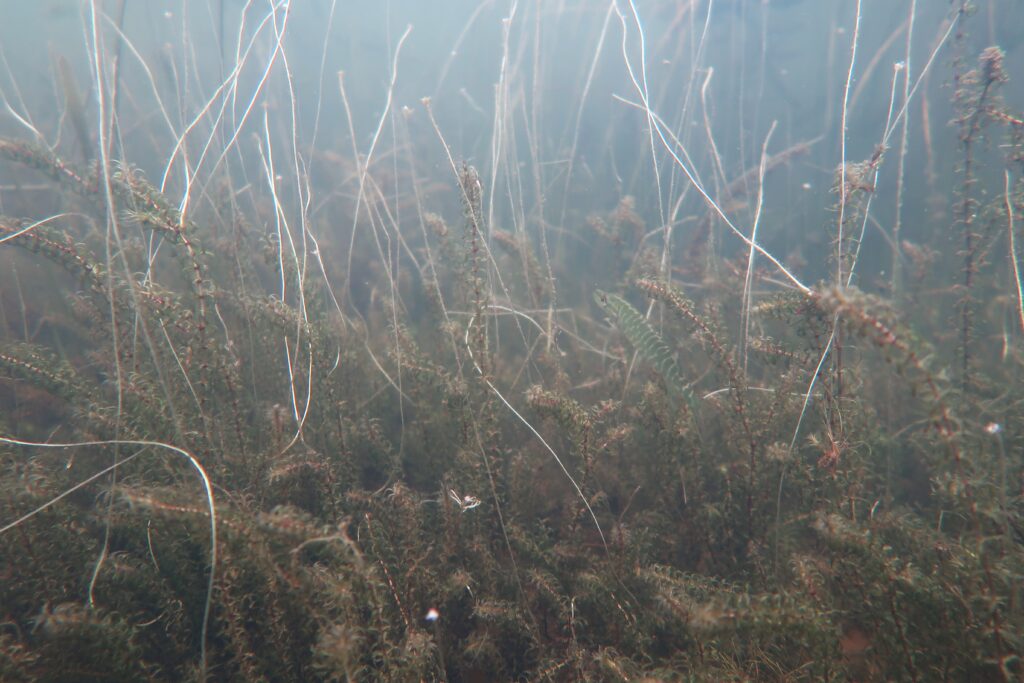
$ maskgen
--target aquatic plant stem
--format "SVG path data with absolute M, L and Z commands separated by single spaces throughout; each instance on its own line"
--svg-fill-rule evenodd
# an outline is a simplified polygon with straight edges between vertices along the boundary
M 481 380 L 513 414 L 540 442 L 553 458 L 576 492 L 590 516 L 599 535 L 606 554 L 610 554 L 610 550 L 600 524 L 590 504 L 576 480 L 570 473 L 561 458 L 531 423 L 519 412 L 511 404 L 483 372 L 473 356 L 468 332 L 472 329 L 472 319 L 467 327 L 464 345 Z
M 1019 261 L 1017 255 L 1015 239 L 1014 210 L 1011 195 L 1012 182 L 1010 172 L 1004 170 L 1005 183 L 1004 204 L 1007 216 L 1009 247 L 1009 256 L 1012 267 L 1017 297 L 1017 311 L 1022 333 L 1024 333 L 1024 290 L 1022 290 L 1022 281 Z
M 908 99 L 903 102 L 900 110 L 892 119 L 883 137 L 882 146 L 886 146 L 891 136 L 896 130 L 895 126 L 907 113 L 910 102 L 927 75 L 938 54 L 949 39 L 964 13 L 962 8 L 957 13 L 936 45 L 910 92 Z M 832 347 L 835 327 L 838 322 L 837 315 L 832 322 L 832 332 L 809 382 L 789 446 L 790 455 L 794 454 L 796 445 L 813 392 Z M 780 473 L 776 505 L 776 533 L 779 533 L 781 522 L 781 504 L 786 470 L 784 465 Z M 778 550 L 779 536 L 776 535 L 775 558 L 778 562 Z M 807 287 L 803 293 L 810 294 L 811 290 Z M 853 268 L 849 274 L 853 276 Z
M 741 309 L 740 334 L 740 359 L 743 375 L 746 380 L 747 366 L 747 351 L 749 335 L 749 323 L 756 252 L 754 246 L 757 242 L 757 234 L 762 212 L 764 197 L 764 179 L 768 157 L 767 150 L 769 143 L 777 125 L 777 121 L 773 121 L 762 146 L 758 177 L 758 188 L 755 215 L 751 230 L 750 241 L 742 298 Z
M 909 117 L 903 117 L 901 128 L 899 149 L 897 159 L 897 167 L 895 209 L 895 214 L 892 232 L 892 238 L 894 245 L 894 252 L 891 266 L 890 287 L 893 297 L 898 297 L 902 284 L 902 252 L 900 244 L 900 236 L 902 221 L 903 198 L 905 179 L 905 164 L 908 147 L 909 129 Z M 911 0 L 908 19 L 906 46 L 903 64 L 903 77 L 902 106 L 905 107 L 910 97 L 912 43 L 916 16 L 917 0 Z
M 199 475 L 203 485 L 210 521 L 210 568 L 204 605 L 200 637 L 200 680 L 205 680 L 207 671 L 207 638 L 218 556 L 217 543 L 217 517 L 212 483 L 204 467 L 194 455 L 183 449 L 168 443 L 144 440 L 122 439 L 61 443 L 49 442 L 45 443 L 22 440 L 0 435 L 0 443 L 16 446 L 46 449 L 59 449 L 102 446 L 112 446 L 116 448 L 127 446 L 136 446 L 143 449 L 131 455 L 116 459 L 114 463 L 23 515 L 0 528 L 0 536 L 25 522 L 81 488 L 109 474 L 143 454 L 146 448 L 162 448 L 186 459 Z
M 845 214 L 847 201 L 847 143 L 848 109 L 851 85 L 855 68 L 862 13 L 862 0 L 856 0 L 854 28 L 850 51 L 850 60 L 843 95 L 840 122 L 840 138 L 841 156 L 839 180 L 840 202 L 837 228 L 836 251 L 836 272 L 835 283 L 838 288 L 843 286 L 843 249 Z
M 669 138 L 679 148 L 683 155 L 689 157 L 681 142 L 659 116 L 651 111 L 651 116 L 655 124 L 655 129 L 663 146 L 673 160 L 679 167 L 707 204 L 710 210 L 721 219 L 733 233 L 746 245 L 754 249 L 776 267 L 783 277 L 804 294 L 809 294 L 812 290 L 806 285 L 779 260 L 759 244 L 750 240 L 734 223 L 726 214 L 717 201 L 711 197 L 695 173 L 680 156 L 669 142 Z M 643 105 L 617 96 L 612 96 L 616 99 L 635 108 L 643 110 Z
M 671 226 L 667 220 L 661 178 L 661 172 L 656 151 L 655 136 L 656 127 L 650 102 L 647 74 L 646 36 L 634 0 L 627 0 L 638 35 L 640 55 L 640 72 L 639 79 L 629 56 L 629 30 L 625 15 L 618 7 L 618 0 L 612 0 L 622 28 L 621 48 L 624 62 L 631 81 L 641 100 L 642 108 L 648 120 L 647 133 L 659 210 L 660 223 L 664 232 L 664 240 L 661 265 L 663 277 L 669 276 L 667 271 L 671 249 Z M 710 17 L 710 5 L 708 12 Z

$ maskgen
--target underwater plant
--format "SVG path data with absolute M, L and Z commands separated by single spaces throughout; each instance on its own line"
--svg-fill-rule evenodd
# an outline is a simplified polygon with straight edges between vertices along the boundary
M 1020 569 L 1024 564 L 1024 314 L 1020 267 L 1024 201 L 1024 99 L 1011 85 L 1024 68 L 1024 7 L 1003 2 L 659 0 L 362 3 L 204 0 L 152 6 L 116 0 L 22 5 L 0 29 L 0 681 L 1014 681 L 1024 679 Z

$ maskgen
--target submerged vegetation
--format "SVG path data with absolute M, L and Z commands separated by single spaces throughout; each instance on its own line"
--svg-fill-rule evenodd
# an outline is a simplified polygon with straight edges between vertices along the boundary
M 347 62 L 327 47 L 345 9 L 324 1 L 309 21 L 326 25 L 313 59 L 291 32 L 307 29 L 299 2 L 201 3 L 204 20 L 173 18 L 183 40 L 151 54 L 132 35 L 144 31 L 128 3 L 89 1 L 80 6 L 88 75 L 55 56 L 51 109 L 32 109 L 28 76 L 6 64 L 0 181 L 0 681 L 579 681 L 1007 681 L 1024 679 L 1024 456 L 1024 306 L 1019 268 L 1024 207 L 1024 105 L 1003 91 L 1015 74 L 1004 50 L 977 40 L 1006 10 L 998 1 L 935 3 L 830 2 L 829 72 L 811 111 L 787 100 L 781 76 L 758 73 L 743 39 L 715 53 L 713 32 L 760 41 L 761 61 L 777 56 L 768 36 L 805 10 L 804 3 L 682 2 L 471 3 L 426 92 L 400 87 L 418 28 L 388 14 L 387 66 Z M 490 21 L 501 28 L 490 101 L 461 86 L 458 49 L 493 49 Z M 606 120 L 590 112 L 596 89 L 608 89 Z M 570 23 L 584 49 L 562 62 Z M 821 139 L 795 134 L 825 118 Z M 572 82 L 565 100 L 544 89 Z M 209 15 L 219 40 L 202 40 Z M 819 174 L 821 192 L 798 169 Z

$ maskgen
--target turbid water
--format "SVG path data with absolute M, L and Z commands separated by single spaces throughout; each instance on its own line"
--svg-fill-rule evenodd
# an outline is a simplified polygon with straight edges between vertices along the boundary
M 1021 269 L 1024 252 L 1024 4 L 1002 0 L 488 0 L 345 2 L 326 0 L 57 0 L 7 4 L 0 39 L 0 681 L 1009 681 L 1022 679 L 1020 569 L 1024 560 L 1024 310 Z

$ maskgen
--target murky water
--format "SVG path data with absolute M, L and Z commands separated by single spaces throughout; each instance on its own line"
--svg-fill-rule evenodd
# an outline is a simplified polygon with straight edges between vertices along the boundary
M 0 680 L 449 680 L 1019 680 L 1021 672 L 1022 351 L 1021 218 L 1024 213 L 1024 5 L 1006 0 L 519 0 L 334 2 L 330 0 L 7 1 L 0 30 L 0 627 Z

